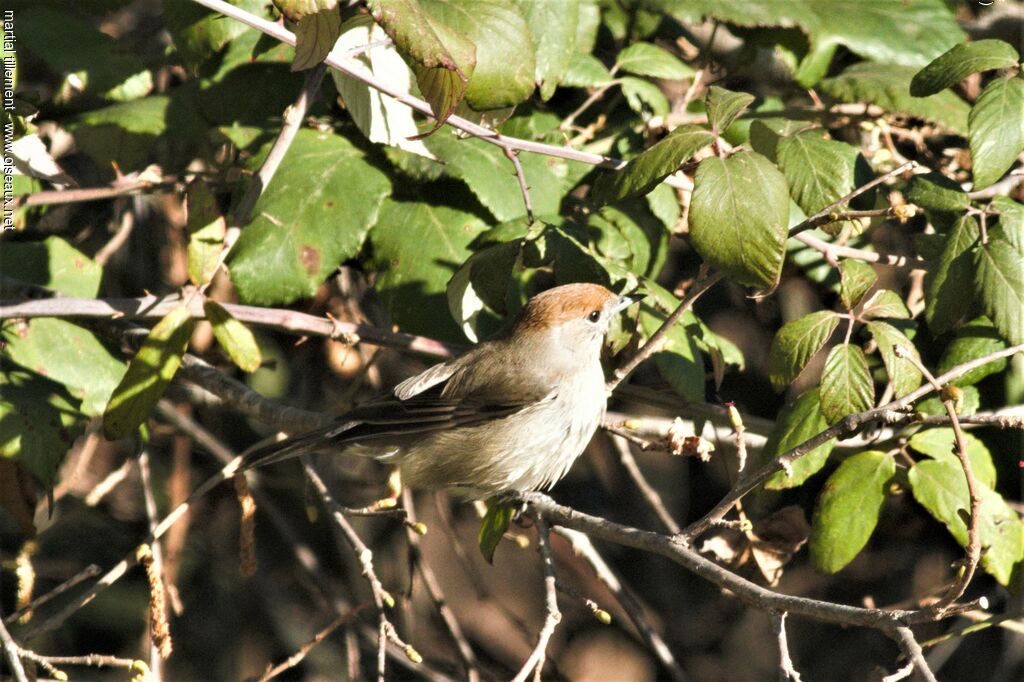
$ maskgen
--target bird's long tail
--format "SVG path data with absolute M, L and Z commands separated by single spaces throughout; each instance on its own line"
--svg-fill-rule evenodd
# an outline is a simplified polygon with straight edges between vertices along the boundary
M 263 446 L 245 454 L 240 469 L 244 471 L 308 454 L 331 446 L 333 441 L 345 428 L 336 424 L 325 427 Z

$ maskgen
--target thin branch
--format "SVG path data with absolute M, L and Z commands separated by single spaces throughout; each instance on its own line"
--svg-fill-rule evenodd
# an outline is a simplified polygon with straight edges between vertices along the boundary
M 723 518 L 739 500 L 774 473 L 783 469 L 819 446 L 834 438 L 842 438 L 855 434 L 868 423 L 882 419 L 893 411 L 903 411 L 915 401 L 935 390 L 934 386 L 926 384 L 899 399 L 877 408 L 847 416 L 832 426 L 786 452 L 763 466 L 749 477 L 738 482 L 715 507 L 703 517 L 689 526 L 677 539 L 681 542 L 688 542 L 708 529 Z M 962 376 L 971 370 L 1001 358 L 1008 357 L 1024 351 L 1024 344 L 1018 344 L 955 366 L 936 379 L 940 385 Z
M 3 657 L 7 661 L 14 679 L 17 682 L 29 682 L 20 657 L 22 652 L 21 648 L 11 636 L 2 620 L 0 620 L 0 642 L 3 648 Z
M 668 511 L 656 490 L 652 487 L 644 476 L 630 450 L 628 444 L 624 438 L 619 437 L 611 439 L 619 455 L 620 461 L 635 485 L 641 493 L 647 504 L 670 533 L 677 534 L 682 530 Z
M 171 651 L 171 640 L 167 631 L 166 614 L 163 610 L 163 600 L 157 600 L 154 595 L 150 595 L 151 604 L 150 641 L 150 670 L 157 682 L 163 678 L 163 660 L 169 656 Z M 148 449 L 143 447 L 138 458 L 144 502 L 150 533 L 155 531 L 158 521 L 158 512 L 152 486 Z M 162 584 L 164 573 L 162 543 L 154 541 L 151 546 L 153 569 L 157 580 Z M 155 606 L 160 608 L 160 612 L 156 612 Z
M 801 682 L 801 677 L 794 667 L 789 653 L 788 642 L 785 624 L 786 616 L 786 612 L 770 612 L 770 616 L 774 633 L 778 644 L 780 661 L 779 662 L 779 676 L 780 682 Z
M 872 263 L 878 263 L 898 268 L 907 268 L 917 270 L 927 270 L 929 262 L 917 256 L 903 256 L 892 254 L 886 254 L 834 244 L 823 240 L 811 234 L 801 233 L 793 238 L 824 254 L 830 263 L 835 261 L 839 256 Z
M 901 649 L 906 657 L 914 666 L 923 679 L 927 682 L 938 682 L 927 663 L 921 647 L 916 640 L 910 628 L 906 626 L 897 626 L 894 630 L 894 634 Z
M 546 657 L 546 649 L 551 636 L 561 619 L 561 615 L 557 602 L 557 582 L 550 542 L 550 530 L 543 518 L 538 515 L 535 519 L 544 574 L 545 592 L 545 621 L 538 635 L 538 641 L 531 654 L 512 682 L 525 682 L 532 671 L 536 670 L 538 679 Z
M 36 610 L 56 597 L 71 589 L 75 586 L 84 581 L 99 574 L 100 569 L 96 564 L 91 564 L 72 577 L 49 592 L 37 598 L 25 607 L 19 609 L 3 619 L 4 625 L 10 625 L 16 622 L 25 614 Z
M 173 177 L 167 177 L 155 182 L 147 179 L 120 180 L 108 187 L 78 188 L 37 192 L 25 196 L 19 201 L 18 206 L 33 206 L 56 205 L 104 200 L 143 193 L 167 190 L 174 190 L 181 186 L 183 180 Z
M 562 122 L 559 126 L 559 130 L 563 131 L 567 131 L 571 129 L 576 119 L 603 96 L 607 91 L 621 82 L 620 80 L 614 79 L 594 90 L 577 109 L 570 113 Z
M 968 197 L 973 200 L 986 199 L 1007 195 L 1015 188 L 1024 183 L 1024 173 L 1019 172 L 1012 173 L 994 184 L 982 189 L 968 192 Z
M 264 673 L 259 677 L 258 682 L 266 682 L 301 663 L 309 652 L 343 625 L 349 623 L 355 619 L 369 604 L 368 603 L 355 607 L 346 613 L 338 615 L 326 626 L 314 635 L 312 639 L 301 647 L 284 661 L 276 666 L 269 665 Z
M 503 154 L 509 159 L 513 166 L 525 207 L 528 225 L 532 225 L 535 221 L 529 189 L 521 163 L 518 157 L 518 153 L 509 147 L 502 147 Z
M 132 232 L 135 222 L 135 214 L 131 211 L 127 210 L 122 212 L 119 228 L 112 238 L 96 253 L 93 259 L 99 266 L 105 266 L 111 257 L 126 243 Z

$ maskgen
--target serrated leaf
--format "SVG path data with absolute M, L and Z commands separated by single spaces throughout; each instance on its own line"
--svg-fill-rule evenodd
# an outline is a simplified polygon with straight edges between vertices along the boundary
M 341 34 L 342 18 L 336 0 L 316 0 L 319 10 L 305 14 L 299 19 L 294 32 L 296 37 L 295 56 L 291 66 L 293 72 L 313 68 L 323 61 L 333 48 Z
M 938 262 L 932 266 L 925 278 L 926 298 L 925 314 L 930 330 L 936 335 L 944 333 L 952 328 L 966 313 L 974 297 L 971 293 L 974 289 L 974 276 L 973 251 L 980 238 L 980 230 L 974 216 L 964 215 L 957 221 L 946 239 L 946 243 Z
M 759 118 L 752 121 L 749 130 L 749 141 L 752 149 L 773 161 L 777 160 L 776 154 L 778 145 L 781 140 L 807 128 L 809 124 L 807 121 L 801 121 L 772 117 L 767 118 Z
M 233 316 L 220 304 L 211 300 L 205 300 L 204 305 L 204 311 L 207 319 L 211 324 L 215 338 L 231 359 L 238 367 L 247 372 L 254 372 L 259 368 L 262 362 L 261 351 L 251 330 Z
M 946 348 L 938 365 L 937 374 L 943 374 L 960 364 L 997 352 L 1005 348 L 1006 344 L 988 318 L 981 316 L 963 325 Z M 959 387 L 965 387 L 979 382 L 987 376 L 1004 371 L 1009 361 L 1005 358 L 1001 358 L 973 369 L 949 383 Z
M 989 233 L 988 244 L 979 245 L 975 253 L 975 286 L 979 289 L 985 311 L 1005 340 L 1012 344 L 1024 343 L 1024 253 L 1018 250 L 1007 240 L 1000 227 L 996 226 Z
M 536 55 L 535 81 L 540 88 L 542 100 L 548 100 L 562 80 L 569 66 L 569 62 L 576 50 L 577 28 L 579 21 L 579 0 L 564 0 L 558 3 L 538 2 L 531 0 L 518 0 L 517 4 L 527 23 Z
M 675 172 L 698 151 L 712 142 L 713 136 L 706 130 L 696 125 L 686 125 L 675 129 L 666 137 L 630 161 L 623 169 L 616 171 L 606 170 L 601 172 L 592 189 L 591 195 L 598 204 L 613 203 L 631 197 L 644 195 L 651 191 L 669 175 Z
M 954 464 L 957 468 L 961 468 L 959 457 L 955 454 L 956 442 L 955 433 L 952 428 L 942 427 L 920 430 L 909 439 L 908 445 L 915 450 L 932 458 Z M 967 452 L 973 473 L 977 481 L 991 488 L 995 487 L 997 479 L 997 472 L 990 452 L 981 440 L 969 433 L 964 433 Z
M 155 406 L 178 369 L 189 342 L 194 324 L 191 314 L 187 306 L 182 305 L 174 309 L 155 325 L 130 363 L 127 371 L 113 392 L 103 416 L 103 432 L 107 439 L 114 440 L 132 435 L 136 430 L 151 414 Z
M 14 458 L 36 477 L 42 485 L 49 487 L 53 484 L 61 463 L 83 429 L 85 421 L 75 406 L 73 398 L 66 393 L 60 385 L 36 374 L 22 371 L 5 363 L 0 375 L 0 458 Z
M 909 202 L 928 209 L 958 213 L 967 209 L 970 204 L 970 199 L 965 191 L 955 182 L 938 172 L 932 172 L 922 175 L 915 175 L 909 183 L 906 194 L 906 198 Z
M 1024 79 L 1018 76 L 996 79 L 987 85 L 972 107 L 968 121 L 970 146 L 973 166 L 974 188 L 978 189 L 986 187 L 998 181 L 1013 164 L 1020 152 L 1024 150 Z
M 219 208 L 214 194 L 202 179 L 196 178 L 189 183 L 186 189 L 187 228 L 190 236 L 187 251 L 187 268 L 190 281 L 196 286 L 202 286 L 208 283 L 216 273 L 223 248 L 223 242 L 227 229 L 226 220 Z
M 866 319 L 879 318 L 910 319 L 911 315 L 904 301 L 896 292 L 885 289 L 881 289 L 872 294 L 864 304 L 860 316 Z
M 906 114 L 939 124 L 958 134 L 965 135 L 967 131 L 967 121 L 969 106 L 949 90 L 923 98 L 917 98 L 910 95 L 909 86 L 916 69 L 912 67 L 873 62 L 855 63 L 838 75 L 821 81 L 820 88 L 829 96 L 848 103 L 873 103 L 890 112 Z
M 358 149 L 340 135 L 304 129 L 299 131 L 271 183 L 261 195 L 254 210 L 254 219 L 242 232 L 230 256 L 230 273 L 243 301 L 267 305 L 285 304 L 314 293 L 321 283 L 345 260 L 357 255 L 385 197 L 392 190 L 387 177 L 367 161 Z
M 665 49 L 651 43 L 639 41 L 628 46 L 619 53 L 616 62 L 620 70 L 637 75 L 668 80 L 680 80 L 692 77 L 694 73 L 693 69 Z
M 716 157 L 705 159 L 697 169 L 689 214 L 691 243 L 706 262 L 722 270 L 735 282 L 762 290 L 772 290 L 779 281 L 783 261 L 789 213 L 789 197 L 785 178 L 766 158 L 754 152 L 741 152 L 723 160 Z
M 877 275 L 872 266 L 861 261 L 846 259 L 840 263 L 840 297 L 845 309 L 851 310 L 858 305 L 862 298 L 877 280 Z
M 855 147 L 842 142 L 824 139 L 817 131 L 808 131 L 780 139 L 776 148 L 777 162 L 787 180 L 793 199 L 808 216 L 814 214 L 871 180 L 873 176 L 870 167 Z M 824 231 L 836 235 L 846 223 L 840 222 L 827 225 Z M 848 206 L 840 205 L 836 210 L 843 211 Z
M 922 381 L 923 377 L 920 371 L 914 363 L 907 359 L 897 356 L 894 351 L 894 346 L 900 346 L 904 349 L 920 363 L 920 358 L 916 347 L 900 330 L 888 323 L 879 321 L 867 322 L 866 327 L 877 343 L 896 397 L 901 398 L 919 387 Z
M 645 119 L 655 116 L 664 116 L 669 112 L 670 106 L 666 97 L 656 85 L 643 79 L 634 77 L 622 77 L 620 81 L 621 90 L 630 108 Z
M 938 57 L 917 73 L 911 81 L 910 92 L 915 98 L 931 95 L 957 84 L 971 74 L 990 70 L 1006 68 L 1017 64 L 1019 56 L 1016 50 L 1009 44 L 1001 40 L 989 39 L 966 43 L 960 43 Z
M 567 71 L 561 84 L 572 87 L 596 87 L 610 82 L 613 78 L 607 67 L 598 59 L 590 54 L 574 53 L 570 60 Z
M 892 457 L 877 451 L 866 451 L 852 456 L 843 461 L 825 483 L 813 517 L 809 545 L 811 561 L 818 570 L 828 573 L 835 573 L 848 565 L 867 544 L 878 522 L 888 489 L 895 475 L 895 463 Z
M 907 474 L 914 498 L 934 517 L 943 523 L 961 546 L 966 546 L 968 533 L 964 516 L 969 513 L 970 501 L 966 479 L 959 463 L 946 460 L 926 460 L 917 463 Z M 1000 495 L 979 483 L 981 500 L 979 535 L 982 548 L 981 566 L 1002 585 L 1009 585 L 1024 556 L 1024 528 L 1021 521 Z
M 834 311 L 819 311 L 785 324 L 776 335 L 771 344 L 768 359 L 768 371 L 773 387 L 780 392 L 800 374 L 814 355 L 821 350 L 838 325 L 840 319 Z
M 1006 196 L 1000 195 L 993 198 L 989 205 L 989 209 L 997 212 L 999 217 L 998 223 L 1006 240 L 1018 251 L 1024 252 L 1024 205 Z
M 515 515 L 515 509 L 511 504 L 499 502 L 493 499 L 489 502 L 487 512 L 482 520 L 478 538 L 478 545 L 483 556 L 488 563 L 493 563 L 493 556 L 497 547 Z
M 662 351 L 654 354 L 653 360 L 661 375 L 672 387 L 675 392 L 690 401 L 704 401 L 705 376 L 702 356 L 689 329 L 699 325 L 696 317 L 688 311 L 679 323 L 669 330 Z M 638 320 L 639 328 L 647 339 L 658 330 L 669 315 L 664 310 L 674 310 L 679 301 L 669 292 L 653 282 L 645 281 L 643 287 L 648 293 L 648 298 L 641 302 Z
M 382 207 L 379 219 L 370 236 L 374 249 L 374 264 L 380 273 L 375 287 L 394 322 L 404 331 L 457 341 L 464 338 L 448 312 L 446 289 L 450 277 L 471 254 L 468 246 L 487 226 L 475 215 L 442 205 L 387 199 Z
M 821 398 L 822 412 L 830 425 L 839 421 L 846 416 L 866 411 L 873 406 L 874 394 L 874 386 L 864 353 L 860 347 L 853 344 L 845 343 L 833 348 L 826 359 L 821 378 Z
M 708 90 L 705 100 L 708 121 L 714 134 L 722 134 L 735 119 L 745 111 L 754 100 L 754 96 L 747 93 L 735 92 L 716 86 L 711 86 Z
M 827 429 L 828 425 L 820 410 L 820 394 L 818 388 L 812 388 L 805 392 L 794 402 L 781 410 L 763 451 L 763 462 L 767 463 Z M 780 490 L 799 486 L 824 467 L 837 440 L 832 439 L 808 452 L 791 464 L 788 470 L 778 471 L 765 481 L 765 488 L 772 490 Z
M 383 28 L 401 54 L 409 60 L 424 98 L 429 104 L 439 126 L 452 115 L 465 96 L 477 63 L 477 48 L 467 36 L 429 15 L 416 0 L 371 0 L 368 4 L 375 21 Z

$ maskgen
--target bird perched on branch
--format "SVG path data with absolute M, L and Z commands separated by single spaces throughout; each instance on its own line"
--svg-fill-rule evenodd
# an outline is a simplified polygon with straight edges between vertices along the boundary
M 365 456 L 400 467 L 403 483 L 415 488 L 459 488 L 479 497 L 502 492 L 523 492 L 548 488 L 564 477 L 600 425 L 606 409 L 605 377 L 600 362 L 601 347 L 612 318 L 642 297 L 633 295 L 619 296 L 598 284 L 576 283 L 553 288 L 531 298 L 507 330 L 454 359 L 436 365 L 400 383 L 391 392 L 360 405 L 329 426 L 250 452 L 241 466 L 246 470 L 323 449 Z

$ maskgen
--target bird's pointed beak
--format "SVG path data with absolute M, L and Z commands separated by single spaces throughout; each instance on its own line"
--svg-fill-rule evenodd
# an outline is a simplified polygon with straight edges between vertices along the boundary
M 642 294 L 634 293 L 620 296 L 610 311 L 613 314 L 619 313 L 635 303 L 636 303 L 646 297 Z

